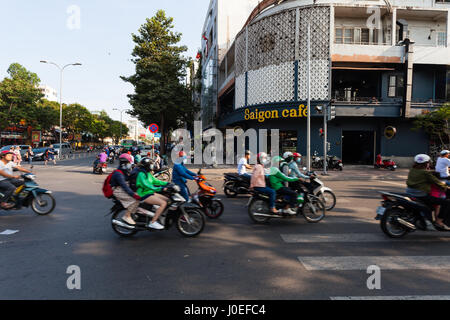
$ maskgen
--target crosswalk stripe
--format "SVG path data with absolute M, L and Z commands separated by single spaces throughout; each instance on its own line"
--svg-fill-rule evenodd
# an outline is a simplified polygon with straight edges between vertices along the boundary
M 350 243 L 359 242 L 363 243 L 376 242 L 393 242 L 397 243 L 408 242 L 446 242 L 450 241 L 450 236 L 437 236 L 437 232 L 418 233 L 413 237 L 406 238 L 399 240 L 389 238 L 379 231 L 381 233 L 364 233 L 320 234 L 280 234 L 283 241 L 290 244 L 299 243 Z
M 347 300 L 364 300 L 373 301 L 377 300 L 382 301 L 382 300 L 391 301 L 395 300 L 404 301 L 436 301 L 440 300 L 441 301 L 445 301 L 450 300 L 450 295 L 427 296 L 423 295 L 424 296 L 377 296 L 369 297 L 371 296 L 351 297 L 352 296 L 346 297 L 330 297 L 330 300 L 342 301 Z
M 450 269 L 450 256 L 357 256 L 335 257 L 298 257 L 298 259 L 307 271 L 359 271 L 366 270 L 373 265 L 377 266 L 382 270 L 445 270 Z

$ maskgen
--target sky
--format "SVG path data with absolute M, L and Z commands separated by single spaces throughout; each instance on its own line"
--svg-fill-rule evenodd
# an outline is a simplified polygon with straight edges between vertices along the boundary
M 59 72 L 56 66 L 40 63 L 41 60 L 51 61 L 61 66 L 78 62 L 83 66 L 70 66 L 63 72 L 63 103 L 80 103 L 92 111 L 106 110 L 112 119 L 120 120 L 120 113 L 112 109 L 130 109 L 127 94 L 133 93 L 133 86 L 121 80 L 119 76 L 128 76 L 134 73 L 134 64 L 130 61 L 134 44 L 131 37 L 132 33 L 137 33 L 140 26 L 160 9 L 165 10 L 167 15 L 174 18 L 175 31 L 182 33 L 181 43 L 189 48 L 185 55 L 194 58 L 201 45 L 201 32 L 210 0 L 191 0 L 187 1 L 173 0 L 47 0 L 0 0 L 0 76 L 0 80 L 7 76 L 7 70 L 10 64 L 16 62 L 22 65 L 39 76 L 42 84 L 48 85 L 59 92 Z M 132 118 L 124 112 L 123 117 L 124 122 Z

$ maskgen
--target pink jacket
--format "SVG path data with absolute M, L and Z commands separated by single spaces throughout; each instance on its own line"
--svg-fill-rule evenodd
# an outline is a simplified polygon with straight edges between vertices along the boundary
M 265 173 L 264 168 L 262 165 L 258 164 L 259 165 L 256 165 L 252 174 L 251 185 L 250 187 L 253 188 L 257 187 L 260 188 L 265 188 L 266 186 Z

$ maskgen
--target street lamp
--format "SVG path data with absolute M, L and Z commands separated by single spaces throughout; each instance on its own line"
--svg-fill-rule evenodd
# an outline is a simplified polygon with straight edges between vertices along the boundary
M 120 143 L 120 139 L 122 139 L 122 125 L 123 123 L 122 118 L 123 112 L 132 110 L 130 109 L 125 109 L 119 110 L 121 109 L 114 108 L 113 111 L 119 111 L 121 113 L 120 128 L 120 132 L 119 145 Z
M 39 61 L 46 64 L 51 64 L 57 67 L 60 71 L 60 137 L 59 141 L 60 143 L 60 149 L 58 155 L 59 159 L 61 159 L 62 149 L 62 87 L 63 73 L 64 69 L 70 66 L 80 66 L 83 64 L 79 63 L 68 64 L 61 68 L 58 64 L 44 60 Z

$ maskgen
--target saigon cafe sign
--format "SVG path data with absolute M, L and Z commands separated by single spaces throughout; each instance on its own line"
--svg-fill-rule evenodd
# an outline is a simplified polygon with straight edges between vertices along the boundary
M 250 111 L 250 109 L 245 109 L 245 120 L 248 121 L 255 120 L 262 123 L 268 120 L 282 119 L 291 118 L 303 118 L 308 116 L 308 109 L 305 105 L 301 105 L 298 107 L 291 108 L 287 108 L 280 110 L 265 110 L 255 109 L 254 111 Z

